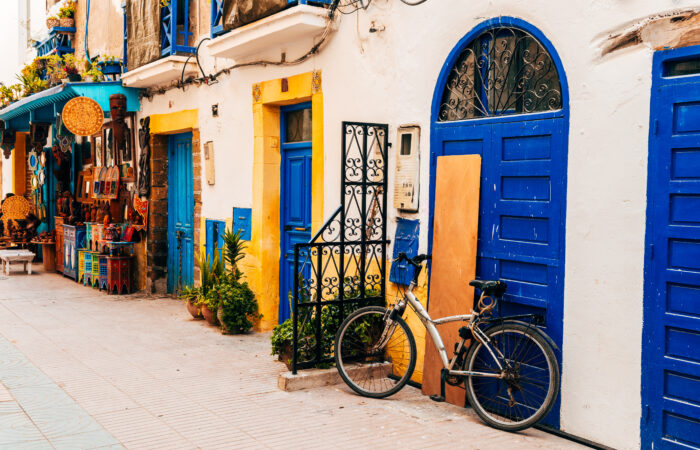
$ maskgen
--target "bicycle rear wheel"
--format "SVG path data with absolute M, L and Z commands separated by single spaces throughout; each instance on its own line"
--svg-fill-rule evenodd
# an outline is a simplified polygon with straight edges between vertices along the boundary
M 359 309 L 346 318 L 340 327 L 336 336 L 335 347 L 336 366 L 345 383 L 357 393 L 366 397 L 381 398 L 389 396 L 399 391 L 409 380 L 414 370 L 416 362 L 416 350 L 415 341 L 410 329 L 403 319 L 399 317 L 393 321 L 388 320 L 387 309 L 379 306 L 370 306 Z
M 470 348 L 464 363 L 465 370 L 486 373 L 500 374 L 500 378 L 481 376 L 468 376 L 465 383 L 467 398 L 475 411 L 488 425 L 506 431 L 517 431 L 530 427 L 546 416 L 554 404 L 559 388 L 559 371 L 555 355 L 549 343 L 537 330 L 520 323 L 506 323 L 485 330 L 496 359 L 485 345 L 476 341 Z

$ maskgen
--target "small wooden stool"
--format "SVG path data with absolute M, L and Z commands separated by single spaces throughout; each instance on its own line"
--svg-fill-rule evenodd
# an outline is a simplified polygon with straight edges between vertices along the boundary
M 10 274 L 10 267 L 11 263 L 19 262 L 24 264 L 24 269 L 28 274 L 32 274 L 32 262 L 35 256 L 35 254 L 27 250 L 0 250 L 0 260 L 3 264 L 2 270 L 8 277 Z

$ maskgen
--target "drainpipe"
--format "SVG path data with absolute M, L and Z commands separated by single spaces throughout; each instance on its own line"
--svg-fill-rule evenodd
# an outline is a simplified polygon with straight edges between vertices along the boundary
M 89 62 L 91 67 L 92 66 L 92 62 L 89 55 L 88 48 L 88 28 L 89 24 L 90 4 L 90 0 L 87 0 L 86 21 L 85 27 L 84 44 L 84 51 L 86 58 Z

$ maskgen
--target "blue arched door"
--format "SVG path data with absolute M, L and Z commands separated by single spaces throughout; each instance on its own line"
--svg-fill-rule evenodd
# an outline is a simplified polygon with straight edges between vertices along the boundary
M 499 18 L 482 24 L 464 38 L 451 53 L 437 83 L 432 111 L 431 142 L 431 196 L 430 223 L 432 228 L 436 161 L 442 155 L 480 154 L 482 158 L 477 265 L 477 277 L 484 279 L 502 279 L 508 283 L 508 290 L 500 307 L 500 314 L 539 313 L 546 317 L 546 331 L 558 345 L 557 356 L 561 363 L 563 299 L 568 120 L 566 85 L 561 64 L 546 40 L 536 29 L 517 19 Z M 559 400 L 544 423 L 554 427 L 559 427 Z

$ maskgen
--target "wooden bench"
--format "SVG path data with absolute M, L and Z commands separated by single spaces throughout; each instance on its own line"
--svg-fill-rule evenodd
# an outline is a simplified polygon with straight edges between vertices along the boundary
M 10 264 L 19 262 L 24 264 L 24 271 L 32 275 L 32 262 L 35 256 L 35 254 L 27 250 L 0 250 L 0 262 L 2 262 L 2 270 L 0 273 L 5 273 L 8 277 L 10 274 Z

